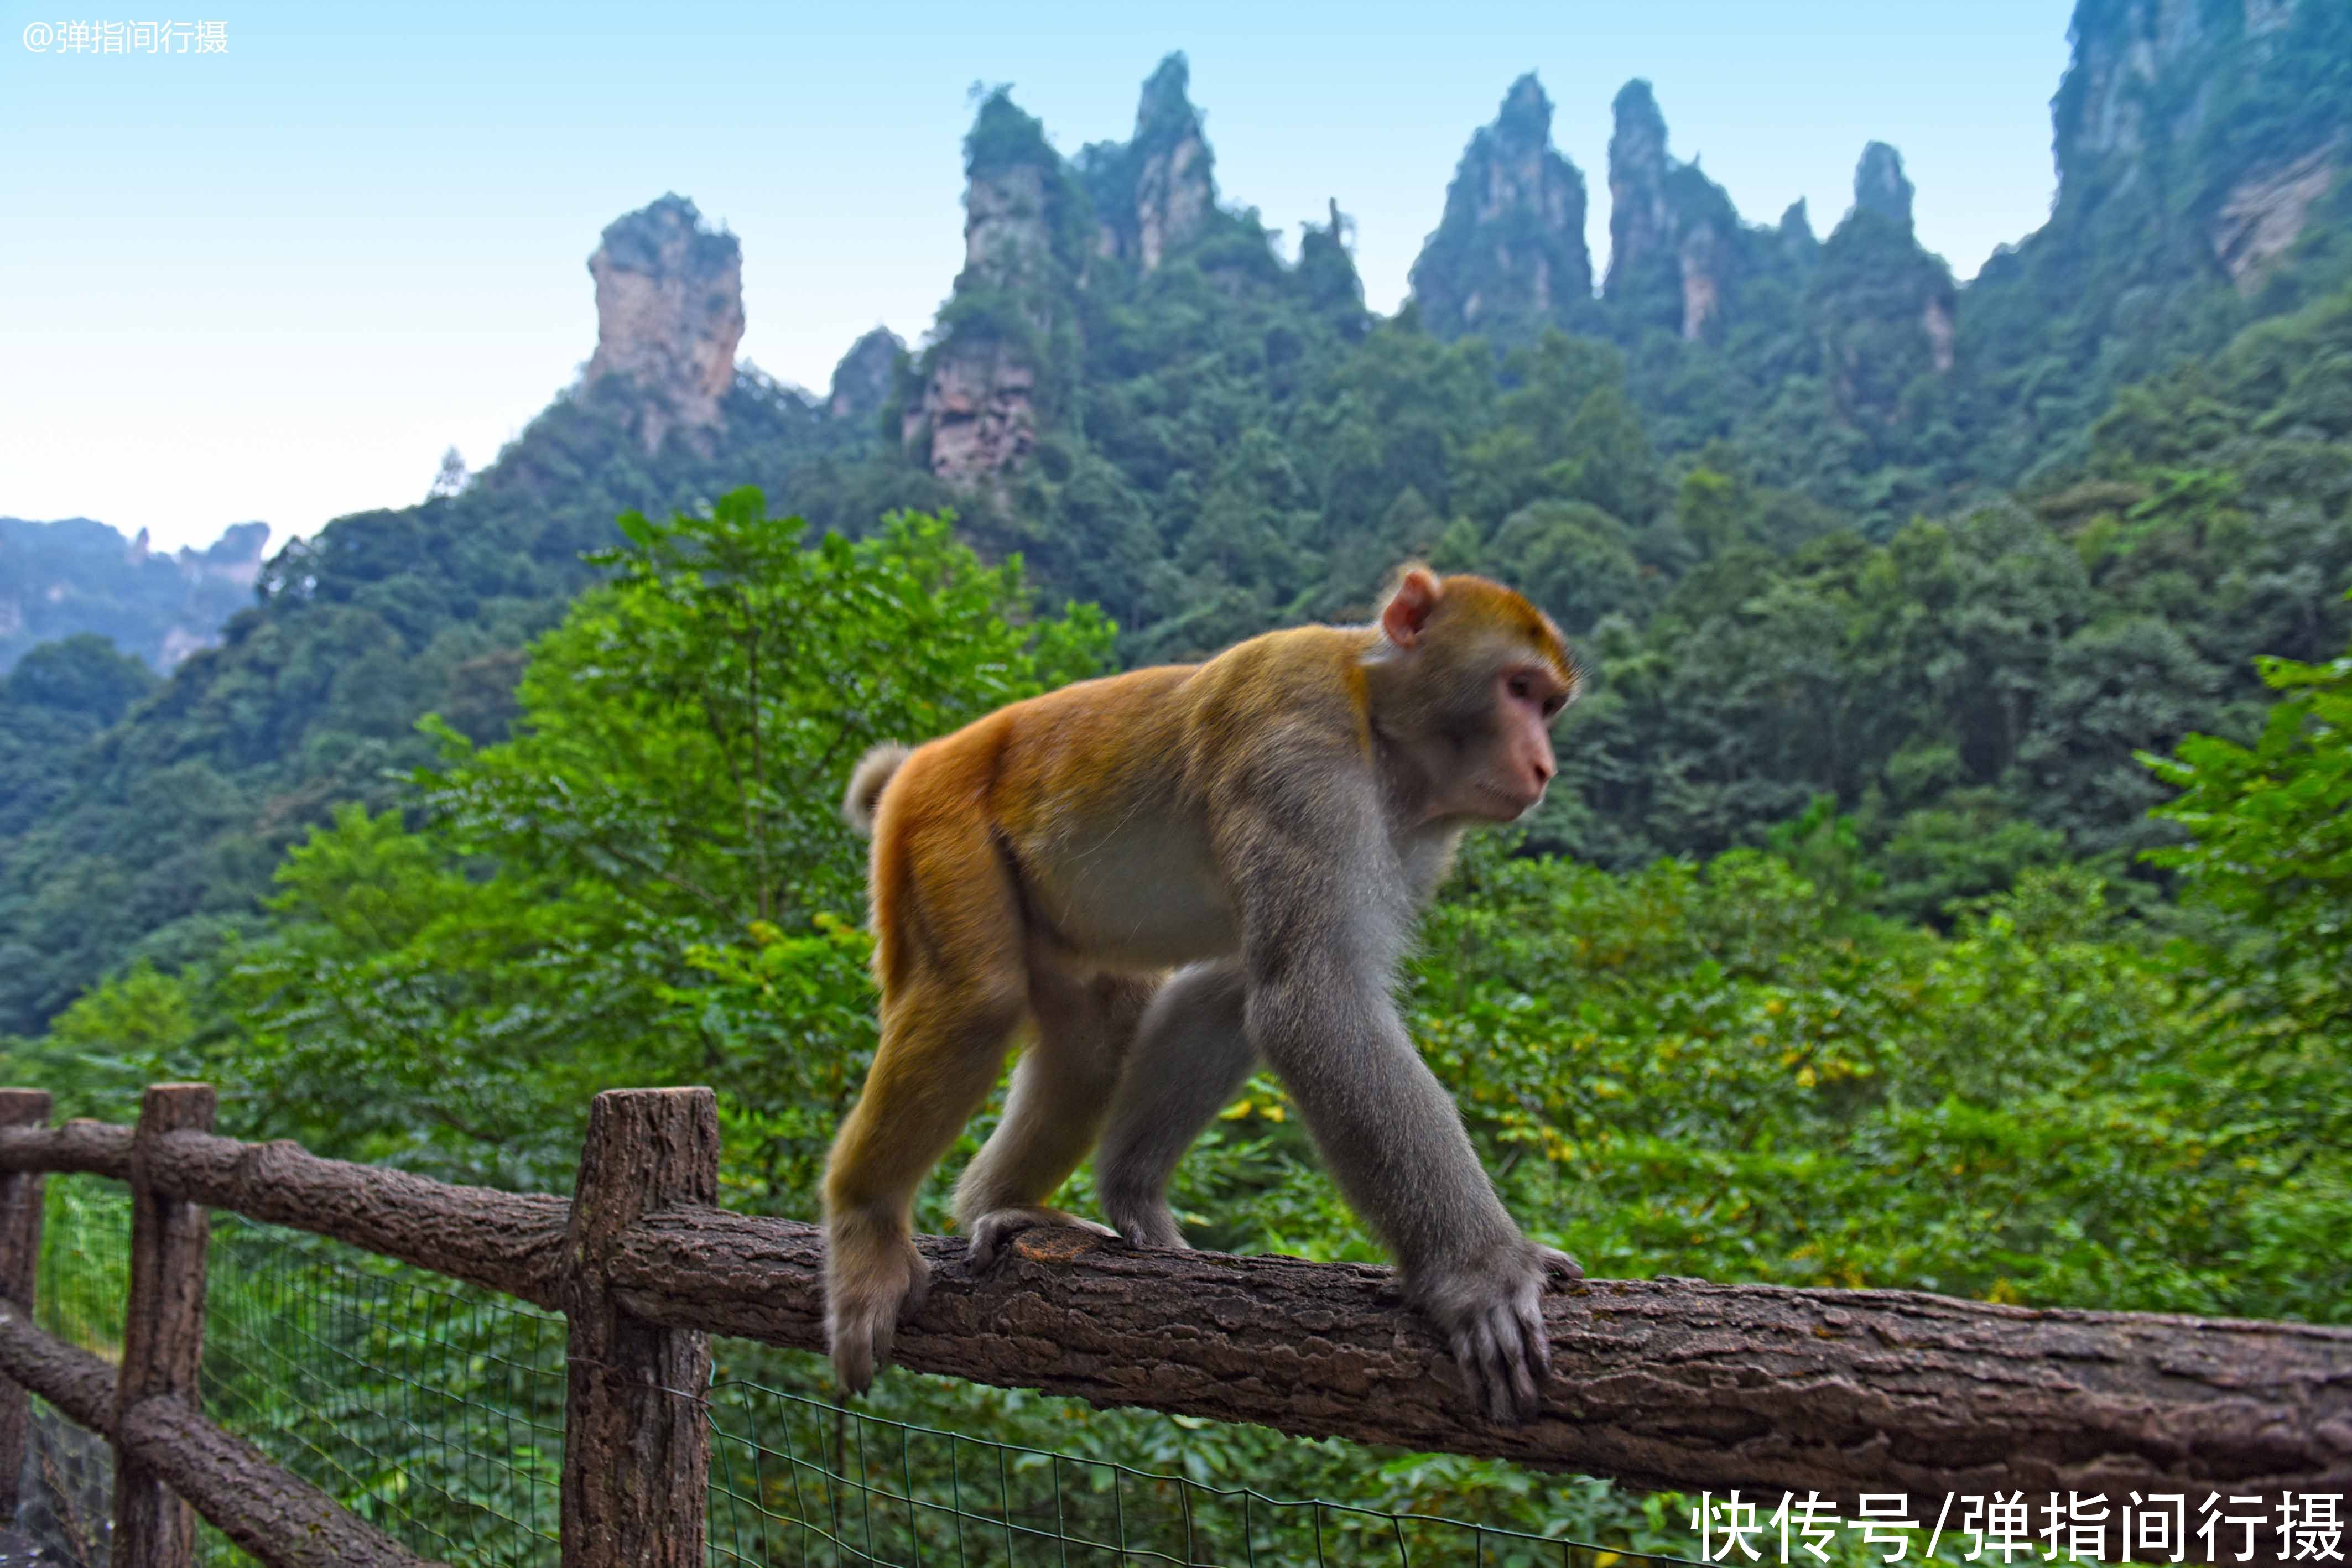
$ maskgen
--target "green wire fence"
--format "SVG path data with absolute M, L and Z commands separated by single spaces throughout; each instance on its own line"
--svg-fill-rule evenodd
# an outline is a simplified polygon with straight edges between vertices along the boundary
M 1298 1500 L 937 1429 L 793 1390 L 794 1357 L 747 1341 L 719 1340 L 705 1403 L 712 1430 L 709 1560 L 711 1565 L 805 1568 L 876 1564 L 982 1568 L 1338 1564 L 1406 1568 L 1643 1568 L 1682 1561 L 1476 1522 L 1328 1501 Z M 217 1215 L 211 1250 L 204 1385 L 207 1414 L 415 1550 L 454 1563 L 554 1568 L 563 1424 L 565 1324 L 559 1315 L 299 1232 Z M 120 1347 L 129 1209 L 121 1189 L 68 1176 L 51 1179 L 36 1315 L 43 1328 L 111 1358 Z M 36 1450 L 50 1451 L 89 1436 L 56 1418 L 37 1422 Z M 200 1544 L 208 1564 L 251 1561 L 208 1528 Z M 61 1512 L 89 1513 L 88 1496 L 58 1500 Z
M 1129 1564 L 1461 1564 L 1485 1568 L 1576 1567 L 1674 1561 L 1460 1521 L 1318 1500 L 1275 1499 L 1249 1489 L 1219 1489 L 1193 1480 L 844 1411 L 829 1402 L 748 1382 L 719 1381 L 710 1391 L 714 1437 L 710 1561 L 734 1565 L 866 1563 L 1122 1568 Z

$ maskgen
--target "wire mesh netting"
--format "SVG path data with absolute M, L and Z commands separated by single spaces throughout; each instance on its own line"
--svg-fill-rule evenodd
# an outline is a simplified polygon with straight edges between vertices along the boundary
M 230 1224 L 217 1233 L 204 1369 L 207 1414 L 419 1550 L 456 1561 L 552 1561 L 562 1431 L 564 1324 L 561 1318 L 414 1270 L 378 1263 L 299 1233 Z
M 745 1381 L 718 1380 L 709 1391 L 713 1434 L 710 1562 L 728 1564 L 933 1564 L 979 1568 L 1124 1568 L 1129 1564 L 1224 1565 L 1368 1564 L 1590 1568 L 1675 1562 L 1472 1522 L 1317 1500 L 1296 1500 L 866 1416 L 823 1399 Z
M 707 1389 L 679 1393 L 703 1400 L 712 1429 L 709 1561 L 715 1565 L 940 1564 L 983 1568 L 1328 1564 L 1595 1568 L 1675 1562 L 1499 1526 L 1328 1501 L 1282 1500 L 1243 1488 L 965 1435 L 852 1408 L 792 1385 L 805 1358 L 742 1341 L 719 1341 L 719 1373 Z M 566 1328 L 559 1316 L 303 1233 L 217 1216 L 210 1257 L 204 1390 L 207 1415 L 419 1552 L 455 1563 L 538 1568 L 556 1563 Z M 45 1329 L 113 1359 L 120 1351 L 129 1206 L 120 1186 L 74 1176 L 52 1180 L 36 1315 Z M 207 1527 L 199 1544 L 207 1564 L 251 1561 Z M 94 1544 L 58 1541 L 62 1557 L 103 1560 L 102 1540 Z M 72 1435 L 55 1418 L 42 1424 L 43 1445 L 56 1448 Z
M 418 1551 L 457 1563 L 531 1564 L 555 1562 L 563 1394 L 564 1324 L 560 1317 L 300 1232 L 216 1215 L 209 1256 L 203 1389 L 206 1415 Z M 113 1359 L 119 1352 L 128 1263 L 129 1202 L 123 1189 L 87 1178 L 52 1179 L 35 1315 L 47 1330 Z M 204 1526 L 205 1560 L 226 1564 L 250 1561 Z

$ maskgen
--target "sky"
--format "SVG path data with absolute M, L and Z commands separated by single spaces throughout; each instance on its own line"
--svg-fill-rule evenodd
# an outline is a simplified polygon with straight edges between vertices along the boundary
M 32 49 L 45 26 L 158 17 L 154 11 L 0 1 L 0 517 L 93 517 L 166 548 L 205 544 L 236 521 L 268 521 L 277 545 L 347 512 L 421 500 L 446 447 L 482 467 L 574 376 L 595 345 L 589 256 L 610 220 L 675 190 L 741 240 L 747 329 L 740 355 L 772 375 L 821 392 L 845 348 L 877 322 L 919 343 L 961 261 L 961 146 L 980 88 L 1006 83 L 1064 152 L 1130 134 L 1139 84 L 1168 51 L 1185 50 L 1226 205 L 1255 207 L 1295 256 L 1298 225 L 1339 203 L 1371 307 L 1393 311 L 1464 146 L 1521 72 L 1535 69 L 1556 106 L 1554 142 L 1586 174 L 1596 276 L 1607 261 L 1609 102 L 1633 76 L 1653 82 L 1676 157 L 1696 160 L 1754 223 L 1804 197 L 1822 235 L 1850 205 L 1853 166 L 1867 140 L 1893 142 L 1916 186 L 1919 237 L 1962 277 L 2045 220 L 2053 189 L 2047 105 L 2065 65 L 2069 0 L 1612 0 L 1108 4 L 833 0 L 826 4 L 201 0 L 185 20 L 220 22 L 218 52 L 103 55 Z

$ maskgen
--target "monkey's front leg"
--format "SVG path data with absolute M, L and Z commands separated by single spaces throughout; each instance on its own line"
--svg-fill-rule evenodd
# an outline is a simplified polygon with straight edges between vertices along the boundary
M 1539 1301 L 1548 1276 L 1581 1273 L 1566 1255 L 1528 1240 L 1506 1211 L 1477 1159 L 1454 1104 L 1412 1047 L 1390 993 L 1411 907 L 1400 869 L 1385 851 L 1375 807 L 1339 786 L 1312 804 L 1262 817 L 1234 847 L 1249 870 L 1243 902 L 1247 1032 L 1288 1087 L 1342 1193 L 1398 1257 L 1408 1299 L 1435 1323 L 1485 1414 L 1497 1422 L 1524 1422 L 1536 1416 L 1550 1354 Z
M 1549 1276 L 1580 1277 L 1581 1269 L 1567 1255 L 1528 1240 L 1507 1214 L 1476 1157 L 1454 1104 L 1413 1050 L 1382 988 L 1367 987 L 1343 970 L 1308 964 L 1252 993 L 1250 1028 L 1290 1091 L 1344 1195 L 1399 1259 L 1406 1297 L 1435 1324 L 1485 1415 L 1496 1422 L 1519 1423 L 1535 1418 L 1550 1355 L 1539 1301 Z

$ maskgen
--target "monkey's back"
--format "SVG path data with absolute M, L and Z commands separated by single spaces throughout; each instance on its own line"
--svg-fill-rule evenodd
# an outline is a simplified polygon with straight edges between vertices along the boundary
M 1080 683 L 1011 705 L 916 749 L 884 794 L 877 817 L 873 874 L 878 931 L 901 898 L 927 884 L 977 877 L 971 846 L 990 845 L 992 868 L 1013 881 L 1033 944 L 1111 967 L 1165 967 L 1233 950 L 1238 940 L 1231 901 L 1209 839 L 1210 801 L 1241 783 L 1255 755 L 1296 739 L 1344 744 L 1362 737 L 1361 658 L 1370 641 L 1363 630 L 1313 626 L 1267 633 L 1236 645 L 1202 664 L 1158 666 Z M 982 918 L 977 888 L 951 900 L 966 918 Z M 934 906 L 950 891 L 940 887 L 922 897 Z

